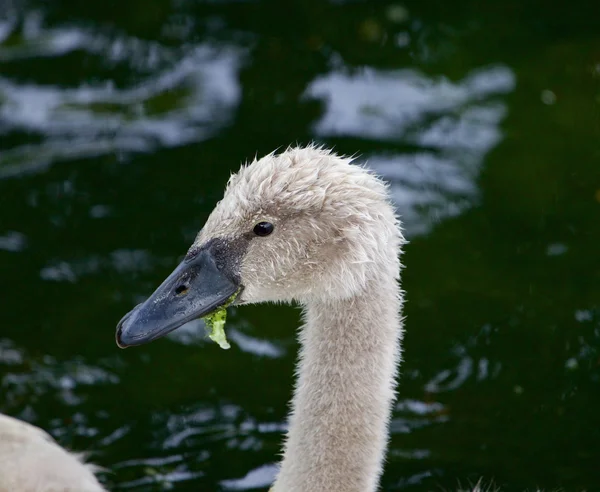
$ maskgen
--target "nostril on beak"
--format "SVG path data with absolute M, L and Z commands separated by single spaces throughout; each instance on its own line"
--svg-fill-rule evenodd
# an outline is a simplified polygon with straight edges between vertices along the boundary
M 176 295 L 184 295 L 188 292 L 188 288 L 185 284 L 181 284 L 183 285 L 178 286 L 175 290 Z

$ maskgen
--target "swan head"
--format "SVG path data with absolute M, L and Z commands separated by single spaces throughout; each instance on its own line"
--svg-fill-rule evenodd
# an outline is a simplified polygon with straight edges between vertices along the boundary
M 117 328 L 117 341 L 120 346 L 138 345 L 160 337 L 193 319 L 205 316 L 224 306 L 235 296 L 234 304 L 266 302 L 308 302 L 349 298 L 361 292 L 384 268 L 399 271 L 398 249 L 404 241 L 384 183 L 365 169 L 325 149 L 310 146 L 302 148 L 291 148 L 277 155 L 271 154 L 244 166 L 230 178 L 223 198 L 216 206 L 181 263 L 151 296 L 122 319 Z

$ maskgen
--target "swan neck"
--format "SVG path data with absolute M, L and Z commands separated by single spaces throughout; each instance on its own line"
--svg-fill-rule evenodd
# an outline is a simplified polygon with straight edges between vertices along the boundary
M 402 328 L 400 316 L 401 294 L 397 280 L 388 270 L 380 278 L 369 282 L 361 295 L 342 300 L 318 301 L 307 303 L 304 311 L 305 323 L 300 332 L 301 349 L 298 375 L 289 422 L 289 429 L 281 468 L 273 492 L 372 492 L 377 489 L 388 438 L 388 425 L 395 393 L 395 377 L 399 363 Z

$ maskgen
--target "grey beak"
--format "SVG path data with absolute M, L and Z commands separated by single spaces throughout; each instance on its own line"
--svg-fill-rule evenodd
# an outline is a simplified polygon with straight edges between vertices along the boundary
M 144 344 L 163 336 L 192 320 L 208 315 L 226 303 L 240 288 L 239 282 L 219 270 L 210 247 L 199 251 L 194 258 L 184 260 L 145 302 L 137 306 L 120 320 L 117 326 L 116 342 L 122 348 Z

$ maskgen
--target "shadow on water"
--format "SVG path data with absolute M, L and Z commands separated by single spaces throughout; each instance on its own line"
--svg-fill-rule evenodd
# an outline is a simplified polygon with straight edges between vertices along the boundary
M 242 161 L 291 143 L 317 140 L 366 162 L 388 180 L 411 242 L 404 257 L 407 329 L 399 399 L 391 423 L 391 445 L 383 482 L 383 490 L 436 490 L 487 477 L 508 490 L 534 488 L 599 489 L 600 269 L 598 258 L 600 211 L 600 42 L 588 2 L 574 2 L 567 11 L 535 2 L 502 2 L 502 7 L 466 1 L 450 5 L 437 2 L 155 2 L 29 2 L 4 9 L 0 18 L 0 255 L 3 320 L 0 335 L 0 410 L 42 426 L 67 447 L 91 451 L 93 460 L 112 470 L 102 476 L 110 490 L 265 490 L 273 478 L 291 392 L 299 310 L 271 305 L 232 310 L 228 329 L 233 348 L 226 354 L 207 340 L 198 321 L 162 341 L 137 350 L 118 351 L 113 338 L 116 321 L 155 287 L 182 256 L 218 198 L 228 177 Z

